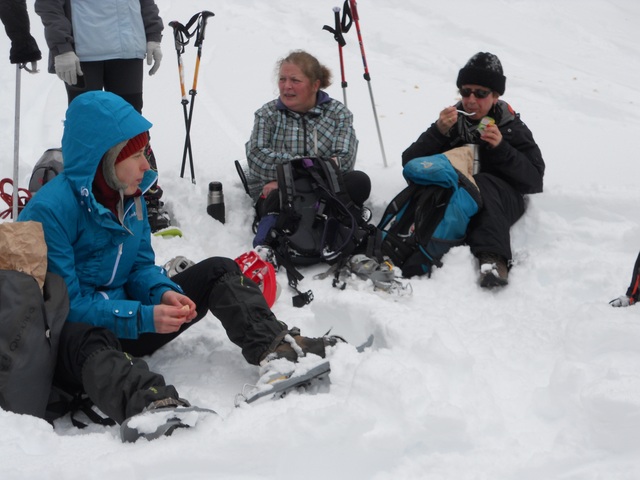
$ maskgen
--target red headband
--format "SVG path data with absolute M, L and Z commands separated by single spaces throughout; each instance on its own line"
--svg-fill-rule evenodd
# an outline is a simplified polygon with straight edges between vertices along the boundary
M 148 143 L 148 132 L 144 132 L 130 139 L 122 149 L 118 155 L 116 159 L 114 165 L 124 160 L 137 152 L 145 147 Z

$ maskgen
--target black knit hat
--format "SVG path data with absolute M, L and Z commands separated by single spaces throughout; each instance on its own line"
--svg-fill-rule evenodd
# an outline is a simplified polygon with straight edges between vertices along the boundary
M 501 63 L 497 56 L 487 52 L 479 52 L 473 56 L 459 72 L 456 84 L 459 89 L 462 85 L 473 84 L 487 87 L 501 95 L 504 94 L 506 82 Z

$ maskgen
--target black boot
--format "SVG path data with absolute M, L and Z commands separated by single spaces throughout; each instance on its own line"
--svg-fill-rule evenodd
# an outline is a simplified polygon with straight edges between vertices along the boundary
M 322 337 L 313 338 L 301 336 L 299 328 L 295 327 L 290 330 L 281 333 L 274 341 L 268 350 L 261 356 L 261 363 L 280 358 L 284 358 L 292 362 L 296 362 L 298 358 L 306 356 L 308 354 L 314 354 L 319 356 L 324 359 L 326 355 L 326 347 L 335 345 L 339 342 L 345 342 L 344 338 L 337 336 L 330 336 L 326 335 Z

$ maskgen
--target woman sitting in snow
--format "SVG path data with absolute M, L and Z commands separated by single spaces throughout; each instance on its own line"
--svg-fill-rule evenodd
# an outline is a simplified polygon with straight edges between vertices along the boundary
M 542 192 L 545 166 L 541 152 L 530 131 L 510 105 L 499 99 L 505 90 L 506 79 L 499 58 L 491 53 L 479 52 L 471 58 L 459 72 L 456 84 L 462 99 L 455 105 L 444 108 L 435 122 L 410 146 L 402 154 L 403 165 L 415 158 L 437 154 L 465 144 L 477 144 L 481 170 L 473 176 L 482 196 L 483 209 L 472 217 L 467 232 L 467 243 L 478 260 L 480 268 L 480 286 L 487 288 L 506 285 L 508 281 L 508 269 L 512 256 L 510 242 L 510 228 L 525 212 L 524 195 Z
M 48 270 L 61 276 L 68 287 L 70 302 L 69 322 L 104 327 L 115 334 L 124 351 L 137 357 L 151 354 L 203 318 L 209 311 L 221 321 L 231 341 L 240 347 L 246 360 L 254 366 L 281 357 L 294 361 L 310 352 L 325 357 L 325 346 L 336 344 L 336 337 L 307 338 L 277 319 L 268 306 L 258 286 L 242 274 L 237 264 L 229 258 L 211 257 L 169 278 L 163 270 L 156 266 L 145 204 L 140 198 L 156 178 L 144 154 L 151 124 L 118 95 L 102 91 L 93 91 L 81 95 L 72 101 L 67 111 L 62 142 L 65 167 L 63 172 L 45 185 L 23 210 L 20 221 L 38 221 L 43 225 L 48 251 Z M 127 392 L 105 389 L 101 394 L 125 404 Z M 78 373 L 83 365 L 76 365 Z
M 331 72 L 313 56 L 303 51 L 294 51 L 277 63 L 279 97 L 269 102 L 256 111 L 254 124 L 250 139 L 245 145 L 249 169 L 248 182 L 260 186 L 254 199 L 257 203 L 256 210 L 260 216 L 277 208 L 278 202 L 276 174 L 277 165 L 296 158 L 313 157 L 331 158 L 336 162 L 344 176 L 345 185 L 353 201 L 360 206 L 369 198 L 371 185 L 369 177 L 363 172 L 354 170 L 358 143 L 353 126 L 353 115 L 344 104 L 332 98 L 323 90 L 331 84 Z

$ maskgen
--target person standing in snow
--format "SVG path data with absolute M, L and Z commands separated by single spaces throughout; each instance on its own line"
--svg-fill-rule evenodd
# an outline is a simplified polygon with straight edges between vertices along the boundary
M 473 56 L 459 72 L 456 84 L 462 99 L 455 105 L 444 108 L 435 122 L 410 146 L 402 154 L 402 165 L 415 158 L 437 154 L 467 144 L 477 144 L 481 170 L 473 176 L 483 199 L 483 209 L 470 219 L 466 241 L 474 255 L 478 258 L 480 269 L 480 286 L 487 288 L 507 285 L 509 268 L 512 257 L 510 241 L 510 228 L 525 212 L 524 195 L 542 192 L 545 165 L 541 152 L 530 131 L 510 105 L 499 98 L 504 94 L 506 82 L 501 63 L 497 56 L 487 52 L 479 52 Z
M 26 70 L 33 74 L 37 72 L 37 63 L 42 57 L 36 41 L 30 33 L 30 23 L 26 4 L 26 0 L 0 0 L 0 18 L 5 27 L 5 30 L 11 42 L 10 57 L 10 63 L 15 64 L 25 64 L 29 63 L 32 65 Z
M 161 42 L 164 25 L 154 0 L 103 0 L 99 2 L 73 2 L 69 0 L 35 0 L 35 10 L 42 20 L 45 36 L 49 49 L 49 72 L 54 73 L 64 82 L 69 103 L 77 96 L 90 90 L 103 90 L 112 92 L 122 97 L 141 113 L 143 106 L 143 88 L 144 58 L 150 66 L 149 75 L 154 75 L 160 67 L 162 57 Z M 153 232 L 168 228 L 171 220 L 161 201 L 163 190 L 156 184 L 145 194 L 149 215 L 149 219 Z M 157 164 L 153 150 L 149 147 L 146 153 L 152 168 L 157 172 Z
M 65 82 L 69 103 L 78 95 L 91 90 L 105 90 L 115 93 L 131 103 L 138 112 L 142 112 L 143 102 L 143 61 L 146 56 L 148 65 L 153 65 L 148 74 L 154 75 L 158 69 L 162 59 L 161 42 L 164 25 L 154 0 L 107 0 L 99 2 L 73 2 L 69 0 L 35 0 L 35 11 L 41 18 L 47 43 L 50 50 L 49 59 L 49 72 L 54 73 Z
M 48 270 L 62 276 L 69 290 L 70 310 L 67 321 L 76 324 L 87 323 L 110 330 L 118 339 L 124 351 L 136 357 L 150 355 L 189 328 L 210 312 L 220 320 L 230 340 L 241 348 L 245 358 L 250 364 L 267 366 L 272 359 L 284 358 L 293 362 L 309 353 L 325 357 L 325 347 L 336 344 L 338 337 L 307 338 L 277 319 L 266 303 L 259 286 L 243 275 L 237 264 L 229 258 L 211 257 L 182 271 L 170 279 L 162 268 L 156 266 L 145 205 L 140 198 L 156 177 L 144 155 L 151 123 L 120 97 L 105 91 L 91 91 L 76 97 L 67 109 L 62 144 L 65 170 L 49 182 L 29 202 L 19 217 L 20 221 L 32 220 L 42 223 L 48 250 Z
M 344 104 L 332 98 L 323 90 L 331 84 L 331 72 L 312 55 L 298 49 L 277 62 L 279 97 L 267 103 L 256 111 L 252 133 L 246 145 L 246 154 L 249 168 L 248 183 L 260 185 L 256 197 L 256 209 L 260 217 L 278 206 L 276 171 L 278 165 L 296 158 L 311 157 L 332 158 L 344 174 L 345 185 L 353 201 L 360 206 L 369 198 L 371 186 L 369 177 L 363 172 L 354 170 L 358 144 L 353 125 L 353 115 Z

